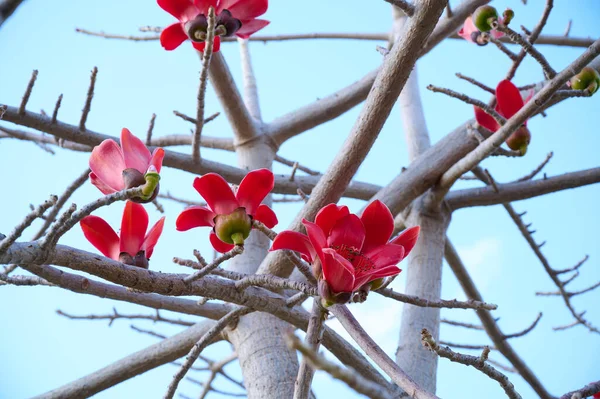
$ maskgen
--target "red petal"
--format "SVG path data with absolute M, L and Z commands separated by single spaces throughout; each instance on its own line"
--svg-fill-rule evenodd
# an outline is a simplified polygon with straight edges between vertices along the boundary
M 458 35 L 466 40 L 470 42 L 473 42 L 471 35 L 473 32 L 478 31 L 473 22 L 471 16 L 469 16 L 465 21 L 462 28 L 458 31 Z
M 150 258 L 153 252 L 155 246 L 159 238 L 162 233 L 164 225 L 165 217 L 161 217 L 156 224 L 154 224 L 144 239 L 143 245 L 141 249 L 145 251 L 145 255 L 147 259 L 151 259 Z
M 396 266 L 389 266 L 384 268 L 376 270 L 371 273 L 364 274 L 359 276 L 355 276 L 354 291 L 367 283 L 380 278 L 392 276 L 399 274 L 402 271 Z
M 248 21 L 244 21 L 242 26 L 236 33 L 237 36 L 241 38 L 246 39 L 259 30 L 267 26 L 270 22 L 270 21 L 259 19 L 255 19 Z
M 496 132 L 500 127 L 500 126 L 496 120 L 482 109 L 478 107 L 474 106 L 475 116 L 476 120 L 478 124 L 484 127 L 492 132 Z
M 229 214 L 239 207 L 238 201 L 237 201 L 231 188 L 225 179 L 216 173 L 209 173 L 194 179 L 193 186 L 204 199 L 207 203 L 210 209 L 217 214 Z
M 142 248 L 148 224 L 148 215 L 144 207 L 140 204 L 129 201 L 127 201 L 123 212 L 120 235 L 120 251 L 129 253 L 133 258 Z
M 191 206 L 180 213 L 176 221 L 176 229 L 179 231 L 186 231 L 195 227 L 214 226 L 214 219 L 216 215 L 211 211 L 205 207 L 199 206 Z
M 89 161 L 90 168 L 96 177 L 100 180 L 107 186 L 112 188 L 116 191 L 124 190 L 124 185 L 122 177 L 122 172 L 126 167 L 120 147 L 114 140 L 107 139 L 93 149 Z
M 226 243 L 220 240 L 214 232 L 211 232 L 209 238 L 211 244 L 216 251 L 222 253 L 228 252 L 234 248 L 234 246 L 235 245 Z
M 170 25 L 163 30 L 160 35 L 160 43 L 164 49 L 170 51 L 175 49 L 181 45 L 184 41 L 188 39 L 187 35 L 184 31 L 180 23 L 177 23 Z
M 337 221 L 331 231 L 331 235 L 327 238 L 328 246 L 333 248 L 345 246 L 353 248 L 357 250 L 361 250 L 365 237 L 365 229 L 360 219 L 354 214 L 350 214 Z
M 376 270 L 392 265 L 397 265 L 405 256 L 405 249 L 402 245 L 392 244 L 386 244 L 373 249 L 364 255 L 374 264 Z
M 420 226 L 415 226 L 405 230 L 396 238 L 389 243 L 393 244 L 400 245 L 404 247 L 404 257 L 408 256 L 408 255 L 412 250 L 417 242 L 420 231 Z
M 267 205 L 261 204 L 258 208 L 254 216 L 256 220 L 261 222 L 269 228 L 273 228 L 276 224 L 277 226 L 278 221 L 277 217 L 273 210 L 269 207 Z
M 158 5 L 164 10 L 169 13 L 176 18 L 182 20 L 188 20 L 193 18 L 200 13 L 193 4 L 191 0 L 157 0 Z
M 298 252 L 309 259 L 310 264 L 316 256 L 315 251 L 309 239 L 306 235 L 293 231 L 286 230 L 279 233 L 273 242 L 270 251 L 286 249 Z
M 219 13 L 222 9 L 226 9 L 230 11 L 233 17 L 243 21 L 253 19 L 265 13 L 268 8 L 268 0 L 224 0 L 219 6 Z
M 205 46 L 206 46 L 206 42 L 192 42 L 193 47 L 198 51 L 203 52 L 204 52 Z M 213 45 L 213 53 L 219 52 L 220 48 L 220 36 L 219 38 L 218 36 L 214 38 Z
M 378 200 L 375 200 L 366 207 L 360 218 L 365 230 L 365 239 L 361 251 L 366 252 L 375 247 L 387 244 L 394 228 L 394 219 L 388 207 L 382 202 Z
M 87 240 L 105 256 L 117 260 L 119 259 L 119 237 L 106 221 L 97 216 L 92 215 L 86 217 L 81 220 L 80 225 Z
M 327 240 L 323 232 L 319 226 L 314 223 L 310 222 L 306 220 L 301 221 L 304 225 L 307 232 L 308 237 L 312 246 L 315 251 L 316 255 L 318 256 L 322 263 L 324 262 L 323 257 L 323 253 L 322 249 L 327 247 Z M 314 254 L 313 257 L 314 260 Z
M 210 6 L 214 7 L 215 9 L 216 14 L 218 15 L 218 9 L 221 8 L 217 6 L 217 0 L 195 0 L 193 1 L 195 6 L 200 12 L 201 13 L 205 15 L 208 15 L 208 10 Z
M 499 110 L 502 115 L 506 118 L 510 118 L 520 110 L 524 106 L 524 102 L 518 89 L 513 83 L 508 80 L 503 80 L 498 85 L 496 89 L 496 97 Z
M 162 163 L 165 155 L 165 152 L 163 148 L 156 148 L 153 152 L 151 157 L 150 164 L 156 168 L 157 173 L 160 173 L 162 167 Z
M 327 248 L 323 250 L 323 258 L 322 267 L 324 280 L 326 280 L 333 293 L 346 292 L 353 292 L 354 284 L 355 279 L 353 265 L 332 249 Z
M 320 210 L 317 214 L 315 218 L 315 222 L 324 232 L 325 236 L 329 236 L 333 227 L 337 222 L 340 219 L 348 215 L 349 211 L 347 206 L 338 206 L 332 203 L 327 205 Z
M 123 128 L 121 134 L 121 146 L 125 162 L 126 168 L 133 168 L 144 174 L 146 173 L 149 165 L 150 165 L 151 155 L 148 149 L 142 141 L 131 133 L 127 128 Z
M 259 205 L 274 187 L 274 177 L 272 172 L 267 169 L 259 169 L 250 172 L 244 177 L 239 186 L 236 195 L 239 206 L 246 208 L 246 213 L 250 215 L 254 215 Z
M 90 172 L 89 177 L 91 183 L 99 189 L 105 195 L 113 193 L 117 191 L 107 185 L 101 180 L 92 172 Z

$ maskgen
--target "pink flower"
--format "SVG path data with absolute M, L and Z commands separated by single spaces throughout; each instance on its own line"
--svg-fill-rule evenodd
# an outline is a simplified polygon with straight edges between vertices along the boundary
M 158 5 L 180 21 L 167 27 L 162 32 L 160 38 L 161 45 L 167 50 L 173 50 L 181 45 L 185 40 L 190 39 L 194 48 L 199 51 L 203 51 L 205 47 L 208 11 L 211 6 L 215 8 L 216 21 L 213 52 L 217 52 L 220 48 L 220 36 L 226 37 L 237 36 L 245 39 L 257 31 L 268 25 L 269 21 L 256 18 L 266 12 L 268 7 L 268 0 L 158 0 Z
M 498 85 L 496 89 L 496 105 L 495 110 L 502 116 L 508 119 L 515 115 L 533 95 L 533 89 L 524 101 L 519 90 L 513 83 L 508 80 L 503 80 Z M 530 140 L 531 136 L 527 127 L 527 120 L 523 126 L 514 132 L 506 141 L 507 145 L 514 150 L 521 150 L 524 155 Z M 492 132 L 496 132 L 500 127 L 499 123 L 482 109 L 478 107 L 474 106 L 475 115 L 476 119 L 479 124 Z
M 389 242 L 394 226 L 393 216 L 385 204 L 377 200 L 367 206 L 361 216 L 350 214 L 347 207 L 330 204 L 321 209 L 316 216 L 314 223 L 303 220 L 307 235 L 292 231 L 284 231 L 278 234 L 273 243 L 271 250 L 288 249 L 299 252 L 305 260 L 313 263 L 319 261 L 322 269 L 322 279 L 326 281 L 329 289 L 334 296 L 343 293 L 352 293 L 367 283 L 380 278 L 397 275 L 402 271 L 396 265 L 410 253 L 418 238 L 420 227 L 416 226 L 406 230 L 396 238 Z M 315 276 L 320 280 L 321 276 Z
M 103 194 L 110 194 L 125 189 L 139 186 L 145 183 L 144 176 L 148 171 L 160 173 L 163 159 L 165 154 L 163 148 L 156 148 L 151 155 L 145 144 L 124 127 L 121 133 L 121 147 L 112 139 L 105 140 L 99 145 L 94 148 L 90 157 L 89 164 L 91 171 L 89 175 L 92 184 L 96 186 Z M 158 186 L 154 193 L 153 197 L 158 194 Z
M 142 205 L 127 201 L 123 213 L 120 234 L 119 237 L 106 221 L 97 216 L 91 215 L 82 219 L 80 225 L 87 240 L 105 256 L 124 263 L 141 267 L 148 268 L 148 261 L 162 232 L 165 218 L 163 217 L 146 233 L 148 225 L 148 214 Z
M 244 240 L 249 236 L 252 226 L 253 219 L 261 222 L 270 228 L 274 227 L 278 222 L 276 215 L 270 207 L 261 203 L 274 187 L 274 177 L 272 172 L 267 169 L 258 169 L 250 172 L 244 177 L 235 193 L 224 178 L 214 172 L 195 178 L 193 186 L 207 203 L 208 207 L 200 206 L 192 206 L 184 210 L 178 217 L 176 221 L 176 227 L 178 231 L 186 231 L 193 228 L 207 226 L 214 228 L 209 237 L 213 248 L 219 252 L 223 253 L 233 249 L 234 245 L 242 245 Z
M 470 15 L 465 21 L 462 28 L 458 31 L 458 35 L 468 41 L 480 45 L 484 45 L 488 42 L 480 39 L 482 33 L 478 30 L 473 21 Z M 490 33 L 496 39 L 504 36 L 504 33 L 495 30 L 491 30 Z M 502 18 L 499 18 L 499 23 L 502 23 Z

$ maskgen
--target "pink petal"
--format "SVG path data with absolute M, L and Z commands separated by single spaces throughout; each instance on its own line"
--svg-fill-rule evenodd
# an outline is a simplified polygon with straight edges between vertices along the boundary
M 500 127 L 500 126 L 496 120 L 482 109 L 478 107 L 474 106 L 475 116 L 477 123 L 492 132 L 496 132 Z
M 267 26 L 270 22 L 270 21 L 259 19 L 253 19 L 249 21 L 242 21 L 242 26 L 236 33 L 237 36 L 241 38 L 246 39 L 259 30 Z
M 279 233 L 273 242 L 270 251 L 286 249 L 301 253 L 311 264 L 316 255 L 315 251 L 309 239 L 306 235 L 293 231 L 286 230 Z
M 520 92 L 514 84 L 508 80 L 503 80 L 498 85 L 496 89 L 496 97 L 499 111 L 506 119 L 510 118 L 520 110 L 525 105 Z
M 228 252 L 234 248 L 234 246 L 235 245 L 226 243 L 220 240 L 214 232 L 211 232 L 209 238 L 211 244 L 216 251 L 222 253 Z
M 327 247 L 327 239 L 324 234 L 320 227 L 314 223 L 310 222 L 306 220 L 301 221 L 305 227 L 310 242 L 317 256 L 318 256 L 322 263 L 324 262 L 323 257 L 323 253 L 322 249 Z M 313 254 L 313 261 L 315 258 Z
M 277 217 L 273 210 L 269 207 L 267 205 L 261 204 L 258 208 L 254 216 L 254 219 L 261 222 L 267 226 L 268 228 L 272 228 L 277 225 L 278 221 Z
M 504 36 L 505 34 L 502 32 L 496 30 L 492 30 L 490 33 L 494 38 L 498 39 Z
M 151 157 L 150 164 L 156 168 L 157 173 L 160 173 L 162 166 L 163 159 L 165 155 L 165 152 L 163 148 L 156 148 L 153 152 Z
M 268 7 L 268 0 L 231 0 L 227 1 L 222 1 L 219 6 L 219 10 L 226 9 L 230 11 L 233 17 L 243 21 L 246 20 L 250 20 L 262 15 L 267 11 Z
M 148 215 L 144 207 L 140 204 L 129 201 L 127 201 L 123 212 L 120 235 L 120 251 L 129 253 L 133 258 L 142 248 L 148 224 Z
M 392 265 L 397 265 L 405 256 L 405 249 L 402 245 L 392 244 L 387 244 L 375 248 L 365 254 L 366 257 L 373 263 L 376 270 Z
M 117 191 L 107 185 L 102 181 L 92 172 L 90 172 L 89 177 L 91 183 L 99 189 L 105 195 L 113 193 Z
M 195 227 L 214 226 L 214 219 L 216 215 L 211 211 L 205 207 L 199 206 L 191 206 L 180 213 L 176 221 L 176 229 L 179 231 L 186 231 Z
M 106 221 L 97 216 L 92 215 L 86 217 L 81 220 L 80 225 L 87 240 L 105 256 L 117 260 L 119 259 L 119 237 Z
M 323 251 L 323 256 L 322 267 L 324 280 L 326 280 L 333 293 L 346 292 L 352 292 L 354 287 L 355 278 L 354 277 L 354 270 L 352 266 L 349 262 L 332 249 L 326 248 Z
M 126 168 L 133 168 L 139 171 L 140 173 L 145 174 L 150 164 L 151 155 L 148 149 L 142 141 L 131 133 L 127 128 L 123 128 L 121 134 L 121 146 L 125 162 Z
M 259 205 L 274 187 L 274 177 L 272 172 L 267 169 L 259 169 L 250 172 L 244 177 L 239 186 L 236 195 L 239 206 L 246 208 L 246 213 L 250 215 L 254 215 Z
M 365 230 L 365 239 L 362 248 L 362 252 L 367 252 L 371 249 L 385 244 L 387 243 L 394 229 L 394 219 L 388 207 L 382 202 L 378 200 L 375 200 L 366 207 L 360 218 Z
M 155 246 L 158 240 L 162 233 L 164 225 L 165 217 L 161 217 L 156 224 L 154 224 L 144 239 L 143 245 L 141 249 L 145 251 L 145 255 L 147 259 L 151 259 L 150 258 L 153 252 Z
M 384 268 L 373 271 L 373 273 L 369 273 L 358 276 L 359 275 L 355 276 L 355 281 L 353 289 L 355 290 L 367 283 L 380 278 L 392 276 L 399 274 L 402 271 L 396 266 L 389 266 Z
M 194 18 L 199 12 L 193 4 L 191 0 L 157 0 L 158 5 L 164 10 L 169 13 L 176 18 L 182 20 L 188 20 Z
M 348 215 L 349 211 L 347 206 L 339 206 L 333 203 L 327 205 L 320 210 L 317 214 L 315 218 L 315 222 L 324 232 L 325 236 L 329 236 L 333 227 L 337 222 L 340 219 Z
M 389 243 L 393 244 L 400 245 L 404 248 L 404 257 L 408 256 L 414 247 L 418 239 L 420 231 L 420 226 L 414 226 L 405 230 L 396 238 Z
M 469 16 L 465 21 L 462 28 L 458 31 L 458 35 L 466 40 L 470 42 L 473 42 L 471 35 L 473 32 L 478 31 L 473 22 L 471 16 Z
M 117 143 L 113 140 L 107 139 L 93 149 L 89 161 L 89 165 L 91 170 L 97 178 L 103 182 L 107 186 L 112 188 L 116 191 L 124 190 L 124 185 L 122 177 L 122 172 L 126 167 L 121 150 Z
M 218 12 L 219 6 L 217 5 L 218 1 L 219 0 L 193 0 L 195 6 L 200 12 L 201 13 L 205 15 L 208 15 L 208 11 L 210 6 L 214 7 L 216 13 L 218 16 Z
M 181 45 L 184 41 L 188 39 L 187 35 L 184 31 L 180 23 L 177 23 L 170 25 L 163 30 L 160 35 L 160 43 L 164 49 L 170 51 L 175 49 Z
M 336 248 L 340 247 L 353 248 L 357 250 L 361 250 L 365 237 L 365 229 L 360 219 L 354 214 L 350 214 L 337 221 L 332 229 L 330 235 L 327 239 L 329 247 Z
M 217 214 L 229 214 L 239 207 L 239 204 L 235 197 L 231 188 L 225 179 L 216 173 L 209 173 L 200 177 L 196 177 L 192 185 L 207 203 L 211 210 Z

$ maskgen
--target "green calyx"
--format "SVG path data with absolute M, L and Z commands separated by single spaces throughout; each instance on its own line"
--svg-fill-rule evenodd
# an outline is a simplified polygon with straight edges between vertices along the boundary
M 511 150 L 518 151 L 520 152 L 521 156 L 525 156 L 529 144 L 531 139 L 531 134 L 526 126 L 522 126 L 522 127 L 512 133 L 506 141 L 506 143 Z
M 160 179 L 160 175 L 156 172 L 148 172 L 144 175 L 145 183 L 142 187 L 142 193 L 141 198 L 144 200 L 150 200 L 154 195 L 156 190 L 159 185 Z
M 250 234 L 252 227 L 252 219 L 246 212 L 245 208 L 241 207 L 235 210 L 231 213 L 226 215 L 217 215 L 215 218 L 215 223 L 214 230 L 218 238 L 225 243 L 239 245 L 243 245 L 245 240 Z
M 472 17 L 474 25 L 482 32 L 488 32 L 493 29 L 492 24 L 498 20 L 498 15 L 497 10 L 493 7 L 488 5 L 484 5 L 476 9 Z
M 594 94 L 598 89 L 600 85 L 600 74 L 594 68 L 590 67 L 586 67 L 581 70 L 581 72 L 571 78 L 570 83 L 572 88 L 576 90 L 588 90 L 590 94 Z

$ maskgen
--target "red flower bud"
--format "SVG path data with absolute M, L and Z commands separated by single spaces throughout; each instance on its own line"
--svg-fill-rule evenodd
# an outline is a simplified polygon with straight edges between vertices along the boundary
M 473 15 L 473 23 L 480 31 L 484 32 L 488 32 L 493 29 L 492 22 L 498 20 L 498 15 L 497 10 L 493 7 L 488 5 L 484 5 L 476 9 Z

